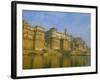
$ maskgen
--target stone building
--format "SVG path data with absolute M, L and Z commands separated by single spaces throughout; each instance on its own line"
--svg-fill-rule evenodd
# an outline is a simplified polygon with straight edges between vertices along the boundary
M 52 28 L 46 32 L 46 41 L 47 47 L 54 49 L 62 49 L 69 50 L 71 45 L 70 44 L 71 39 L 69 35 L 64 32 L 65 33 L 61 32 L 58 32 L 56 28 Z
M 33 50 L 34 45 L 33 47 L 34 41 L 33 42 L 34 34 L 33 29 L 31 25 L 28 25 L 30 24 L 24 21 L 23 24 L 23 49 L 26 50 Z
M 29 23 L 24 22 L 23 29 L 23 48 L 27 50 L 40 50 L 44 49 L 45 45 L 45 33 L 44 28 L 39 26 L 35 26 L 33 27 L 28 24 Z
M 28 25 L 30 24 L 24 21 L 23 24 L 23 49 L 26 50 L 32 50 L 30 51 L 37 50 L 42 50 L 46 48 L 49 48 L 58 50 L 62 49 L 60 50 L 64 49 L 65 50 L 70 50 L 71 48 L 71 38 L 67 32 L 65 28 L 65 32 L 58 32 L 56 28 L 52 28 L 47 31 L 44 30 L 46 29 L 40 26 L 34 26 Z
M 36 42 L 34 44 L 34 50 L 43 50 L 45 47 L 45 30 L 44 32 L 45 29 L 44 28 L 39 26 L 35 26 L 34 29 L 34 40 L 32 41 Z
M 43 27 L 39 26 L 31 26 L 28 22 L 24 21 L 23 21 L 23 40 L 22 38 L 23 46 L 23 69 L 29 69 L 38 68 L 59 67 L 63 66 L 61 67 L 74 66 L 80 65 L 78 66 L 83 65 L 90 65 L 90 48 L 87 47 L 85 42 L 80 38 L 76 38 L 72 37 L 68 34 L 66 28 L 64 32 L 58 32 L 56 28 L 52 28 L 47 31 L 45 31 L 45 29 Z M 71 54 L 69 58 L 69 56 L 66 55 L 68 55 Z

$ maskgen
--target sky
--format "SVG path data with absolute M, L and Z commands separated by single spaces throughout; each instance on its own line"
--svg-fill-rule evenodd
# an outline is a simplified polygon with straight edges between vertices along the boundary
M 91 18 L 91 14 L 89 13 L 83 13 L 67 12 L 59 12 L 45 11 L 41 11 L 27 10 L 23 10 L 22 18 L 23 20 L 27 20 L 30 24 L 34 26 L 36 25 L 40 25 L 46 29 L 47 30 L 48 30 L 53 27 L 56 27 L 59 32 L 64 32 L 65 29 L 67 29 L 67 32 L 74 37 L 80 37 L 86 42 L 89 47 L 90 47 L 90 25 L 91 27 L 90 23 L 91 24 L 90 22 Z

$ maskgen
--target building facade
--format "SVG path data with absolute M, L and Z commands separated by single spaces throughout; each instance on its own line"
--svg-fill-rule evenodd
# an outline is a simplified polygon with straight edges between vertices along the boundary
M 23 30 L 23 48 L 27 50 L 43 50 L 45 47 L 45 32 L 43 27 L 37 26 L 33 27 L 26 23 L 24 23 Z
M 77 66 L 76 62 L 77 63 L 80 65 L 78 66 L 83 65 L 90 65 L 90 48 L 87 47 L 84 41 L 80 38 L 74 38 L 72 37 L 68 34 L 66 29 L 65 28 L 65 32 L 58 32 L 56 28 L 52 28 L 47 31 L 45 31 L 45 29 L 43 27 L 39 26 L 34 26 L 28 25 L 30 24 L 24 21 L 23 24 L 23 40 L 22 38 L 23 46 L 23 69 L 29 69 L 38 68 L 55 67 L 59 67 L 63 66 L 61 67 L 73 66 Z M 68 56 L 70 53 L 70 57 L 68 58 L 67 54 Z M 84 57 L 84 61 L 83 59 Z M 81 61 L 83 62 L 80 62 Z
M 71 39 L 67 32 L 66 33 L 66 29 L 65 32 L 58 32 L 56 28 L 52 28 L 47 31 L 44 30 L 46 29 L 40 26 L 32 26 L 30 25 L 26 22 L 24 22 L 23 27 L 23 49 L 26 50 L 42 50 L 46 48 L 50 48 L 56 50 L 54 49 L 58 50 L 62 49 L 66 50 L 70 50 L 71 48 Z
M 71 44 L 71 38 L 68 36 L 69 35 L 62 32 L 58 32 L 56 28 L 52 28 L 46 32 L 46 40 L 48 47 L 52 48 L 53 49 L 62 49 L 69 50 L 71 46 L 70 42 Z

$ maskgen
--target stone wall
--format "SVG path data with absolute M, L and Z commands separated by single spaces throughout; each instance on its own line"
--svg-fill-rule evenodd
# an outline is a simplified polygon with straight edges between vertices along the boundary
M 33 43 L 34 45 L 34 39 L 33 41 L 34 37 L 34 33 L 32 28 L 31 30 L 31 27 L 27 26 L 24 26 L 23 29 L 23 49 L 32 50 L 33 50 L 34 46 Z
M 35 35 L 34 39 L 35 43 L 34 44 L 35 48 L 34 46 L 34 50 L 43 50 L 45 47 L 45 34 L 44 30 L 40 29 L 39 30 L 39 25 L 38 27 L 34 27 L 36 28 L 34 32 L 35 33 L 34 37 Z
M 62 49 L 69 50 L 71 46 L 70 44 L 71 42 L 68 38 L 67 40 L 67 35 L 66 34 L 61 32 L 57 32 L 57 29 L 53 28 L 55 29 L 52 28 L 46 32 L 46 40 L 47 44 L 51 47 L 49 48 L 56 49 Z
M 23 29 L 23 49 L 28 50 L 41 50 L 45 48 L 45 32 L 41 29 L 38 28 L 39 26 L 32 28 L 31 26 L 27 25 L 28 26 L 24 26 Z
M 23 69 L 27 69 L 40 68 L 48 68 L 61 67 L 65 67 L 82 66 L 89 66 L 90 64 L 90 50 L 81 39 L 77 38 L 73 38 L 68 35 L 68 32 L 67 34 L 60 32 L 58 32 L 56 28 L 51 28 L 50 30 L 46 31 L 45 30 L 43 27 L 39 26 L 32 26 L 27 23 L 24 23 L 23 26 L 23 42 L 22 40 L 23 44 Z
M 51 39 L 51 49 L 60 49 L 60 39 L 54 37 L 52 38 Z

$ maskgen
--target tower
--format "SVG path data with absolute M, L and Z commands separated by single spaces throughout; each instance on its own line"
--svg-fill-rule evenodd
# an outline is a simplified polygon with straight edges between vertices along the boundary
M 66 36 L 67 34 L 67 28 L 65 28 L 64 33 Z

